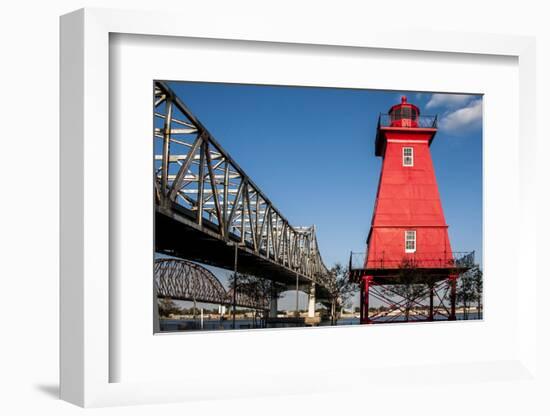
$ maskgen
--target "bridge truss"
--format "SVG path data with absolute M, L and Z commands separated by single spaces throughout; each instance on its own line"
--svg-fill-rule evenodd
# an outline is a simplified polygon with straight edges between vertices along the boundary
M 214 245 L 215 241 L 238 246 L 240 251 L 247 255 L 243 264 L 250 273 L 288 284 L 294 281 L 294 276 L 300 280 L 300 284 L 314 283 L 327 293 L 334 287 L 334 280 L 324 264 L 319 251 L 314 227 L 293 227 L 261 190 L 220 145 L 205 127 L 165 82 L 154 81 L 154 121 L 155 153 L 154 160 L 155 178 L 154 183 L 157 218 L 156 226 L 159 230 L 168 218 L 177 222 L 181 227 L 169 223 L 165 228 L 172 236 L 163 235 L 162 239 L 169 242 L 159 241 L 159 251 L 182 257 L 174 247 L 192 234 L 208 248 L 199 252 L 194 244 L 188 244 L 181 252 L 193 253 L 193 260 L 226 268 L 231 263 L 229 254 L 225 253 L 223 245 Z M 190 230 L 196 232 L 185 237 L 182 232 Z
M 180 259 L 156 259 L 154 266 L 154 275 L 157 294 L 157 298 L 168 298 L 176 300 L 192 301 L 222 305 L 230 305 L 233 301 L 233 297 L 232 290 L 227 291 L 214 274 L 207 269 L 199 265 L 189 261 Z M 259 310 L 269 310 L 269 297 L 253 297 L 237 290 L 235 306 L 244 307 Z

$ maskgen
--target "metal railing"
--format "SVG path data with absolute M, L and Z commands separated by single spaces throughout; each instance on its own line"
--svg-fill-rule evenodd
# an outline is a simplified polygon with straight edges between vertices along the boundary
M 411 127 L 418 128 L 437 128 L 438 123 L 438 119 L 437 115 L 418 115 L 415 119 L 411 119 Z M 392 127 L 393 122 L 400 121 L 392 118 L 391 114 L 387 114 L 381 113 L 378 120 L 378 128 L 383 127 Z
M 475 260 L 475 252 L 442 252 L 430 253 L 411 253 L 405 254 L 400 258 L 386 258 L 383 254 L 375 260 L 368 260 L 365 252 L 351 252 L 350 256 L 349 267 L 350 271 L 357 270 L 372 270 L 395 269 L 432 268 L 454 268 L 467 269 L 473 267 Z

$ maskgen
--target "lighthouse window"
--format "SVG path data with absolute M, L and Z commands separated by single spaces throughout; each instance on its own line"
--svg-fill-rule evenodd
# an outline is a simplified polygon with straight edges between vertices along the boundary
M 397 109 L 391 112 L 391 120 L 394 121 L 401 119 L 401 113 L 400 109 Z
M 404 147 L 403 150 L 403 166 L 409 166 L 409 167 L 414 165 L 413 151 L 413 147 Z
M 416 231 L 412 230 L 412 231 L 408 230 L 406 231 L 405 232 L 405 252 L 408 253 L 412 253 L 416 251 Z

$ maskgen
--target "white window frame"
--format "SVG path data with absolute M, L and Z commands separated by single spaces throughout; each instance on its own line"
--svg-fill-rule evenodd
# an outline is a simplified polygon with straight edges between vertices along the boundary
M 402 148 L 402 166 L 405 167 L 413 167 L 414 165 L 414 148 L 409 146 Z M 406 155 L 406 150 L 410 150 L 410 155 Z M 406 163 L 406 161 L 409 156 L 410 158 L 410 163 Z
M 412 253 L 416 252 L 417 243 L 417 239 L 416 230 L 406 230 L 404 234 L 405 234 L 405 252 L 408 253 Z M 414 246 L 413 248 L 408 248 L 408 244 L 407 243 L 412 241 L 413 242 Z M 409 233 L 412 233 L 413 238 L 412 239 L 412 240 L 409 238 Z

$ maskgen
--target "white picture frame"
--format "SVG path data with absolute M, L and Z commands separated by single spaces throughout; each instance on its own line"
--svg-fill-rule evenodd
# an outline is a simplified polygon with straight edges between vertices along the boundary
M 457 378 L 481 388 L 488 383 L 506 381 L 519 388 L 538 388 L 541 376 L 536 370 L 537 322 L 529 316 L 528 310 L 536 305 L 536 285 L 541 276 L 535 265 L 536 218 L 534 174 L 536 166 L 535 99 L 535 40 L 528 37 L 464 33 L 409 32 L 389 25 L 386 31 L 364 29 L 359 32 L 329 30 L 313 25 L 306 31 L 296 28 L 281 28 L 275 23 L 234 32 L 232 23 L 207 26 L 188 20 L 184 26 L 178 23 L 185 18 L 174 13 L 84 9 L 62 17 L 61 22 L 61 322 L 60 356 L 61 362 L 61 398 L 81 406 L 96 406 L 183 401 L 187 400 L 272 394 L 342 391 L 344 384 L 337 381 L 327 385 L 322 376 L 359 383 L 372 383 L 374 379 L 409 378 L 416 382 L 403 382 L 402 389 L 417 389 L 429 384 L 431 389 L 444 388 L 432 385 L 425 374 L 429 371 L 443 372 L 453 371 Z M 114 263 L 110 256 L 110 229 L 113 225 L 110 213 L 112 159 L 109 154 L 110 80 L 110 37 L 114 34 L 149 36 L 161 36 L 160 41 L 181 38 L 219 39 L 256 44 L 261 49 L 262 42 L 277 43 L 283 50 L 286 45 L 318 46 L 327 45 L 334 51 L 352 48 L 390 51 L 427 52 L 438 53 L 442 58 L 463 54 L 475 59 L 476 55 L 508 56 L 517 59 L 519 92 L 517 104 L 519 129 L 516 139 L 522 141 L 517 160 L 518 188 L 513 204 L 517 209 L 517 266 L 521 267 L 523 283 L 515 293 L 517 304 L 514 316 L 513 347 L 503 348 L 494 360 L 462 361 L 439 359 L 436 363 L 421 361 L 414 367 L 402 362 L 393 363 L 386 359 L 354 368 L 345 363 L 332 365 L 325 371 L 304 372 L 308 382 L 294 381 L 272 369 L 258 370 L 266 376 L 266 383 L 249 382 L 244 389 L 241 384 L 205 390 L 196 387 L 199 376 L 195 374 L 169 381 L 157 381 L 164 377 L 138 378 L 113 377 L 112 369 L 121 358 L 119 349 L 113 349 L 112 316 L 117 307 L 109 277 Z M 284 342 L 308 342 L 307 337 L 321 339 L 320 331 L 293 330 L 267 333 L 263 338 L 284 337 Z M 361 330 L 384 331 L 378 328 L 324 330 L 323 337 L 343 337 Z M 400 336 L 407 336 L 411 330 L 428 334 L 427 326 L 398 327 Z M 240 333 L 219 334 L 236 343 L 243 343 L 245 338 Z M 169 349 L 175 338 L 163 336 L 162 343 Z M 245 380 L 250 366 L 245 365 L 240 380 Z M 447 332 L 460 330 L 454 324 Z M 189 343 L 198 337 L 186 335 Z

